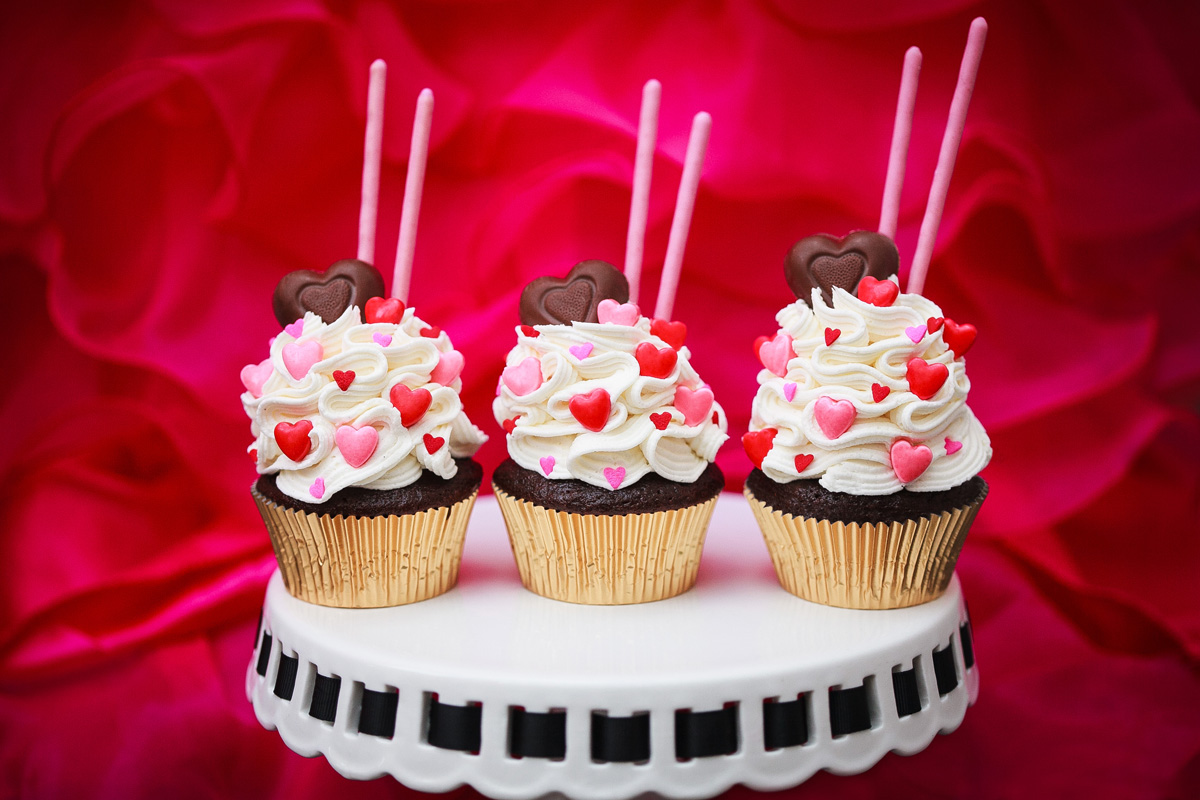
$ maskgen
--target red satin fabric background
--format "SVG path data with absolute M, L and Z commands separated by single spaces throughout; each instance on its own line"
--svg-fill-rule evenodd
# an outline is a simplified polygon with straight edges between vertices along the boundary
M 467 358 L 464 398 L 470 415 L 492 438 L 480 456 L 489 469 L 503 457 L 503 435 L 489 409 L 525 282 L 590 257 L 622 263 L 640 86 L 651 76 L 665 85 L 641 305 L 652 308 L 691 114 L 708 109 L 715 121 L 675 315 L 689 324 L 694 361 L 729 414 L 731 439 L 718 460 L 736 490 L 751 466 L 736 442 L 747 426 L 757 367 L 749 346 L 791 297 L 781 274 L 782 254 L 800 236 L 875 226 L 904 49 L 915 43 L 926 53 L 897 243 L 911 257 L 970 18 L 983 13 L 992 27 L 925 294 L 981 332 L 969 359 L 972 406 L 993 437 L 992 489 L 960 562 L 972 613 L 983 691 L 960 729 L 914 757 L 889 756 L 863 776 L 818 775 L 786 797 L 1193 797 L 1200 794 L 1200 457 L 1200 327 L 1200 64 L 1194 44 L 1200 13 L 1132 2 L 686 3 L 434 3 L 128 0 L 120 3 L 50 3 L 0 10 L 0 243 L 8 318 L 0 459 L 0 797 L 377 797 L 413 794 L 391 780 L 347 783 L 323 759 L 303 760 L 257 723 L 241 688 L 272 553 L 246 489 L 252 479 L 238 370 L 261 359 L 277 327 L 269 307 L 274 282 L 292 269 L 318 269 L 354 253 L 368 64 L 377 56 L 390 63 L 378 263 L 390 277 L 415 95 L 430 85 L 437 104 L 411 300 L 425 319 L 445 327 Z

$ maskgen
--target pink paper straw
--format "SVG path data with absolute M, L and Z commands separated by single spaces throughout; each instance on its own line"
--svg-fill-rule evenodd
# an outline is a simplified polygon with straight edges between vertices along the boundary
M 407 304 L 415 245 L 416 234 L 428 154 L 434 99 L 432 91 L 426 87 L 419 95 L 416 106 L 398 242 L 391 294 Z
M 689 231 L 712 123 L 711 116 L 706 112 L 700 112 L 694 117 L 686 151 L 685 160 L 657 298 L 655 318 L 670 321 L 681 271 L 685 247 Z
M 920 294 L 923 289 L 940 223 L 973 89 L 987 34 L 987 22 L 982 18 L 976 18 L 971 25 L 955 92 L 953 98 L 929 197 L 907 283 L 907 292 Z
M 628 229 L 624 272 L 629 285 L 630 302 L 637 303 L 640 284 L 640 276 L 643 262 L 645 233 L 647 225 L 649 195 L 661 97 L 661 83 L 652 78 L 644 84 L 639 118 L 631 205 Z
M 889 157 L 879 227 L 879 232 L 894 239 L 898 221 L 901 194 L 906 168 L 906 161 L 911 136 L 913 116 L 922 59 L 921 50 L 916 47 L 910 47 L 905 54 L 902 76 Z
M 371 64 L 369 75 L 368 99 L 359 223 L 357 258 L 369 264 L 374 264 L 376 232 L 381 168 L 383 119 L 387 68 L 384 60 L 378 59 Z

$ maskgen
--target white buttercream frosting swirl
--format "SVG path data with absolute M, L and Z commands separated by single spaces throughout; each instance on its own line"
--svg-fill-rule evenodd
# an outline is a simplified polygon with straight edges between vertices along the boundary
M 690 351 L 684 346 L 675 352 L 675 362 L 663 377 L 644 376 L 636 354 L 638 346 L 647 343 L 665 356 L 671 345 L 650 332 L 650 320 L 640 316 L 634 325 L 574 322 L 569 325 L 535 325 L 536 338 L 517 329 L 519 343 L 509 352 L 506 363 L 511 369 L 533 358 L 541 379 L 535 389 L 519 395 L 503 376 L 492 408 L 497 422 L 511 429 L 507 441 L 509 456 L 522 467 L 552 479 L 577 479 L 601 488 L 613 490 L 631 485 L 652 472 L 675 482 L 695 482 L 713 460 L 726 438 L 727 420 L 722 410 L 690 363 Z M 600 431 L 588 430 L 571 411 L 571 399 L 588 395 L 602 389 L 609 397 L 610 409 Z M 520 390 L 529 388 L 513 381 Z
M 453 458 L 471 457 L 488 438 L 467 419 L 460 397 L 462 385 L 457 369 L 443 369 L 444 385 L 430 381 L 441 360 L 459 366 L 462 362 L 444 331 L 428 339 L 419 332 L 431 327 L 406 309 L 399 323 L 362 323 L 358 307 L 352 306 L 330 325 L 314 314 L 306 313 L 298 339 L 285 329 L 271 342 L 270 357 L 259 368 L 272 367 L 259 392 L 255 385 L 242 395 L 243 406 L 250 418 L 257 469 L 261 474 L 276 473 L 279 490 L 291 497 L 307 503 L 323 503 L 341 489 L 353 486 L 379 490 L 397 489 L 415 482 L 426 469 L 447 480 L 458 472 Z M 392 388 L 400 384 L 430 393 L 428 409 L 408 428 L 390 399 Z M 312 424 L 309 450 L 297 463 L 281 450 L 275 434 L 278 423 L 296 424 L 306 420 Z M 361 448 L 348 459 L 339 445 L 337 433 L 342 426 L 375 428 L 375 447 L 359 467 L 350 464 L 365 454 Z M 310 341 L 320 345 L 319 358 L 297 378 L 294 358 L 289 364 L 286 348 L 294 344 L 312 353 Z M 337 371 L 344 382 L 352 371 L 354 376 L 344 390 L 333 375 Z
M 974 477 L 988 464 L 992 452 L 988 435 L 965 402 L 970 388 L 964 359 L 956 356 L 943 340 L 944 328 L 931 334 L 926 329 L 929 319 L 943 317 L 939 307 L 921 295 L 901 293 L 891 306 L 881 307 L 862 301 L 840 288 L 834 288 L 832 308 L 823 301 L 819 290 L 813 290 L 811 308 L 802 299 L 782 309 L 777 316 L 781 333 L 792 337 L 792 353 L 783 376 L 764 368 L 757 376 L 760 386 L 753 402 L 750 430 L 776 429 L 776 434 L 760 469 L 776 483 L 818 478 L 824 489 L 858 495 L 887 495 L 903 489 L 925 492 L 948 490 Z M 911 358 L 945 366 L 949 374 L 934 394 L 924 401 L 912 391 L 907 374 Z M 927 448 L 932 459 L 914 479 L 912 466 L 893 468 L 892 451 L 898 441 L 908 442 L 900 449 Z M 836 415 L 821 415 L 839 401 L 848 401 L 854 405 L 853 422 L 839 434 Z M 827 345 L 826 330 L 841 332 Z M 835 435 L 831 437 L 817 419 L 820 415 Z

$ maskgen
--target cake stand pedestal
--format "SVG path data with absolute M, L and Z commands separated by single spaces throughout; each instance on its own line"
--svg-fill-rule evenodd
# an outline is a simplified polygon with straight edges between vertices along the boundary
M 364 780 L 388 774 L 412 789 L 442 793 L 466 783 L 491 798 L 536 798 L 556 791 L 578 800 L 616 800 L 650 792 L 672 798 L 707 798 L 738 784 L 769 791 L 795 786 L 820 769 L 846 775 L 867 770 L 889 751 L 912 755 L 959 725 L 979 690 L 968 620 L 957 576 L 943 597 L 918 607 L 887 611 L 857 611 L 825 607 L 798 599 L 780 588 L 749 506 L 740 495 L 725 494 L 717 504 L 695 589 L 676 598 L 637 606 L 589 607 L 546 600 L 521 588 L 498 508 L 491 497 L 480 498 L 471 522 L 459 585 L 449 593 L 414 605 L 374 610 L 331 609 L 302 602 L 287 594 L 278 571 L 269 582 L 256 648 L 247 672 L 246 689 L 259 721 L 302 756 L 324 755 L 339 773 Z

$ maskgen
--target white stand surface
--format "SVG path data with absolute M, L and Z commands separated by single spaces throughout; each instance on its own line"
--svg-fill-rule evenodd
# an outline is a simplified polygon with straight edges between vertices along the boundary
M 911 755 L 959 725 L 979 690 L 966 613 L 957 576 L 943 597 L 915 608 L 859 612 L 803 602 L 780 587 L 751 511 L 742 496 L 726 493 L 715 507 L 696 587 L 680 597 L 639 606 L 583 607 L 541 598 L 522 588 L 494 498 L 480 497 L 469 526 L 459 586 L 444 595 L 412 605 L 372 610 L 331 609 L 299 601 L 287 594 L 278 571 L 269 581 L 257 649 L 247 671 L 246 690 L 261 724 L 277 731 L 290 748 L 305 756 L 323 755 L 342 775 L 363 780 L 390 774 L 406 786 L 426 792 L 446 792 L 466 783 L 493 799 L 537 798 L 555 791 L 580 800 L 613 800 L 651 793 L 671 798 L 709 798 L 739 783 L 763 791 L 794 787 L 822 768 L 841 775 L 865 771 L 890 751 Z M 649 716 L 648 757 L 637 763 L 593 760 L 593 714 L 610 717 Z M 541 713 L 565 711 L 565 753 L 561 758 L 513 757 L 512 710 Z M 678 758 L 677 711 L 714 712 L 722 719 L 726 754 Z M 430 744 L 431 710 L 478 705 L 476 752 Z M 796 701 L 805 741 L 770 749 L 763 718 L 768 705 Z M 395 721 L 391 737 L 359 732 L 364 691 L 394 693 Z M 332 722 L 310 715 L 317 676 L 341 678 Z M 860 704 L 858 731 L 836 730 L 831 707 L 852 695 Z M 920 697 L 903 700 L 896 673 L 910 671 L 908 684 Z

